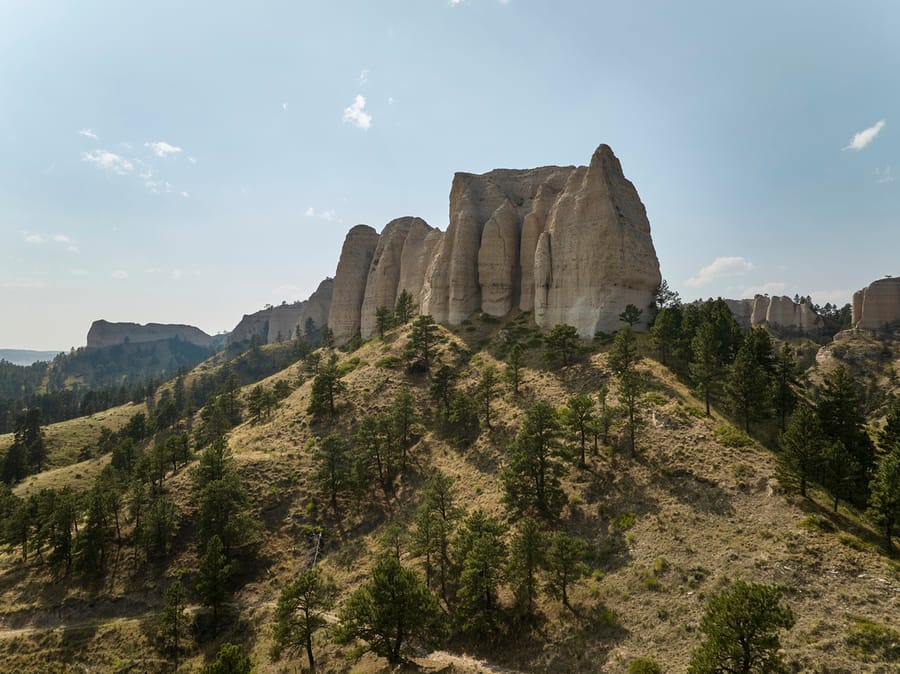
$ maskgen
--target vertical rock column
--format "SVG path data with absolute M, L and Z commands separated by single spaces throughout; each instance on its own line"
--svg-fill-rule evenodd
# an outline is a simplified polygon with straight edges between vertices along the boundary
M 327 323 L 333 333 L 336 346 L 343 344 L 351 339 L 359 332 L 361 323 L 361 309 L 364 300 L 369 270 L 379 239 L 378 233 L 372 228 L 366 225 L 357 225 L 348 232 L 343 245 L 335 276 L 332 300 Z

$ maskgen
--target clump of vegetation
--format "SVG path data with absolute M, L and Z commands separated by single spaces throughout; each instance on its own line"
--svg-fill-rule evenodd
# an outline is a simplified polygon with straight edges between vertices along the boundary
M 714 432 L 717 441 L 725 447 L 733 448 L 737 448 L 749 446 L 753 444 L 753 440 L 747 435 L 730 424 L 724 423 L 720 423 L 715 427 Z
M 900 632 L 896 629 L 862 617 L 855 617 L 847 629 L 846 642 L 848 650 L 854 658 L 864 662 L 900 662 Z

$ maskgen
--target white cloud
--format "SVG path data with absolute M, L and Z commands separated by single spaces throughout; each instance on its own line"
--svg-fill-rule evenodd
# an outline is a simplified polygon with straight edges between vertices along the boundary
M 67 251 L 74 254 L 80 254 L 80 250 L 77 246 L 73 245 L 70 245 L 67 247 Z
M 117 270 L 113 272 L 112 272 L 111 276 L 115 279 L 125 279 L 128 277 L 128 273 L 126 271 L 122 270 Z
M 696 276 L 686 280 L 686 284 L 692 287 L 698 287 L 706 285 L 715 279 L 723 277 L 736 276 L 746 273 L 754 268 L 753 264 L 744 258 L 732 256 L 733 257 L 718 257 L 709 265 L 701 269 Z
M 60 243 L 73 243 L 72 239 L 68 236 L 64 234 L 56 234 L 53 238 L 54 241 Z
M 189 198 L 190 195 L 189 192 L 185 191 L 181 191 L 180 194 L 183 198 Z
M 783 295 L 786 287 L 786 283 L 777 281 L 775 282 L 769 282 L 758 285 L 745 288 L 741 296 L 742 297 L 753 297 L 756 295 L 767 295 L 774 296 Z
M 187 160 L 192 164 L 196 164 L 197 163 L 197 159 L 195 157 L 191 156 L 187 156 Z
M 882 119 L 872 126 L 855 134 L 847 147 L 843 148 L 845 150 L 853 150 L 857 151 L 861 150 L 870 144 L 875 138 L 886 124 L 886 121 Z
M 317 212 L 313 207 L 308 207 L 304 212 L 304 217 L 317 217 L 327 221 L 331 221 L 335 219 L 336 213 L 335 209 L 329 209 Z
M 883 169 L 875 168 L 876 180 L 876 184 L 884 184 L 892 182 L 897 178 L 892 174 L 892 170 L 890 164 Z
M 395 99 L 392 97 L 388 97 L 387 101 L 389 105 L 391 105 L 393 104 Z
M 365 112 L 366 98 L 361 95 L 357 95 L 352 104 L 343 110 L 343 121 L 351 123 L 362 129 L 366 130 L 371 127 L 372 117 L 370 114 Z
M 37 245 L 44 243 L 45 239 L 40 233 L 27 232 L 23 232 L 23 237 L 26 243 Z
M 157 142 L 148 142 L 144 143 L 144 146 L 150 148 L 153 153 L 158 157 L 162 158 L 166 158 L 167 156 L 177 154 L 182 152 L 182 148 L 170 144 L 164 141 L 159 141 Z
M 360 74 L 358 79 L 360 86 L 366 85 L 368 82 L 368 76 L 371 70 L 367 69 L 363 69 Z
M 95 132 L 88 128 L 84 128 L 79 131 L 79 135 L 95 140 L 99 140 L 99 139 Z
M 289 105 L 287 102 L 283 102 L 282 105 L 282 109 L 287 112 Z
M 81 155 L 82 161 L 90 163 L 100 168 L 111 171 L 119 175 L 125 175 L 133 171 L 134 167 L 131 161 L 117 154 L 102 149 L 89 152 L 83 152 Z

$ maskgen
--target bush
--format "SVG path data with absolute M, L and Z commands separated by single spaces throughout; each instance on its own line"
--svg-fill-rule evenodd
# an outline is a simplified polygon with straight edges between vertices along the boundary
M 735 448 L 745 447 L 753 444 L 753 440 L 743 432 L 728 424 L 723 423 L 716 426 L 714 430 L 714 434 L 718 442 L 726 447 Z
M 628 667 L 628 674 L 662 674 L 662 670 L 659 664 L 651 658 L 640 657 L 632 660 Z
M 892 628 L 865 618 L 853 618 L 852 623 L 849 628 L 846 640 L 849 652 L 856 659 L 867 662 L 878 662 L 883 663 L 900 661 L 900 632 Z

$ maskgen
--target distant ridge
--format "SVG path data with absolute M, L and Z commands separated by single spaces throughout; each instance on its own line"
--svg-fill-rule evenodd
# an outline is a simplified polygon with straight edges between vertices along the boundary
M 23 349 L 0 349 L 0 360 L 4 360 L 15 365 L 27 366 L 40 361 L 50 361 L 64 350 L 50 351 L 42 351 Z

